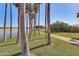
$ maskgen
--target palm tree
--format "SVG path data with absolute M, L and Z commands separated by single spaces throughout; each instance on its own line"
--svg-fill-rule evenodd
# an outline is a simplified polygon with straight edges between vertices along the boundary
M 30 27 L 29 32 L 29 37 L 31 40 L 32 36 L 32 28 L 34 15 L 33 14 L 33 9 L 32 4 L 30 4 L 29 13 L 29 29 Z
M 30 27 L 29 31 L 30 29 L 29 34 L 30 34 L 29 37 L 31 40 L 32 36 L 32 29 L 33 21 L 31 17 L 31 13 L 29 16 L 29 21 Z
M 10 38 L 12 38 L 12 4 L 10 2 Z
M 19 22 L 20 20 L 20 26 L 21 38 L 21 48 L 22 48 L 21 52 L 24 57 L 25 55 L 28 56 L 30 55 L 29 50 L 28 41 L 26 33 L 26 23 L 25 25 L 26 19 L 26 15 L 25 17 L 26 13 L 26 7 L 25 9 L 26 5 L 25 3 L 21 3 L 20 6 L 20 17 Z
M 19 42 L 20 38 L 20 19 L 19 21 L 20 17 L 20 10 L 18 6 L 18 31 L 17 35 L 16 44 Z
M 18 3 L 13 3 L 18 9 L 18 29 L 17 34 L 16 43 L 17 45 L 20 39 L 20 4 Z
M 3 41 L 7 42 L 6 41 L 6 23 L 7 11 L 7 2 L 5 5 L 5 11 L 4 22 L 4 37 Z
M 46 44 L 50 45 L 51 43 L 50 32 L 50 3 L 47 3 L 47 25 L 48 29 L 47 27 L 48 33 L 47 31 L 47 36 L 48 42 L 47 40 L 48 43 Z
M 38 32 L 40 36 L 40 30 L 39 32 L 40 28 L 39 30 L 40 20 L 40 5 L 39 3 L 39 7 L 38 16 Z
M 36 29 L 36 25 L 37 13 L 39 9 L 39 5 L 40 4 L 36 3 L 34 5 L 34 12 L 35 14 L 34 19 L 35 17 L 34 22 L 34 37 L 36 34 L 35 33 Z
M 47 4 L 45 4 L 45 38 L 47 38 L 47 27 L 46 29 L 47 21 Z
M 18 31 L 17 35 L 16 44 L 19 42 L 20 38 L 20 22 L 19 20 L 20 16 L 19 18 L 20 13 L 19 15 L 20 11 L 20 8 L 19 10 L 20 5 L 18 4 L 14 4 L 18 9 Z M 26 4 L 26 11 L 27 15 L 26 16 L 28 16 L 29 12 L 28 10 L 29 6 L 29 4 Z M 26 33 L 28 33 L 28 19 L 26 19 L 26 23 L 27 25 L 26 29 L 27 29 Z M 26 17 L 26 18 L 27 18 L 28 17 Z
M 29 16 L 28 18 L 29 14 L 29 3 L 26 3 L 26 25 L 27 23 L 26 29 L 27 29 L 26 33 L 28 33 L 28 22 L 29 18 L 28 20 Z

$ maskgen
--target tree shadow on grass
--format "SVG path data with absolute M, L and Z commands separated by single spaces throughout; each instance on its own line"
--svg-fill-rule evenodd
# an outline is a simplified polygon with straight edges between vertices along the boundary
M 29 49 L 32 50 L 45 46 L 49 45 L 46 43 L 47 44 L 42 44 L 38 46 L 31 48 Z M 18 53 L 11 55 L 13 56 L 17 56 L 21 55 L 21 52 L 18 52 Z M 36 53 L 36 55 L 37 55 L 37 54 Z
M 37 46 L 29 49 L 32 50 L 45 46 L 49 45 L 46 43 L 44 44 L 42 44 L 38 46 Z
M 21 52 L 18 52 L 18 53 L 11 55 L 14 56 L 20 56 L 21 54 Z
M 73 39 L 79 40 L 79 38 L 70 38 Z
M 16 45 L 18 43 L 14 42 L 13 43 L 9 43 L 1 45 L 0 47 L 2 47 L 12 45 Z

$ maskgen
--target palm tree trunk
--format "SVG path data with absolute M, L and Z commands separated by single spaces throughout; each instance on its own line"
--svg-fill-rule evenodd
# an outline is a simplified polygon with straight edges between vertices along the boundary
M 39 3 L 39 8 L 38 19 L 38 32 L 40 36 L 40 31 L 39 27 L 40 23 L 40 5 Z
M 36 34 L 36 25 L 37 13 L 35 13 L 34 18 L 34 38 Z
M 29 31 L 29 37 L 31 40 L 32 36 L 32 19 L 30 17 L 29 22 L 30 27 L 29 25 L 30 28 Z
M 4 22 L 4 34 L 3 41 L 7 42 L 6 41 L 6 23 L 7 11 L 7 2 L 5 6 L 5 11 Z
M 17 35 L 16 44 L 19 42 L 20 38 L 20 9 L 18 7 L 18 30 Z
M 45 38 L 47 38 L 47 27 L 46 29 L 47 23 L 47 4 L 45 4 Z
M 30 40 L 32 37 L 32 23 L 31 14 L 30 16 L 31 12 L 30 11 L 29 16 L 29 36 Z
M 31 26 L 31 34 L 30 32 L 31 35 L 31 39 L 32 37 L 32 18 L 30 22 Z
M 48 31 L 47 35 L 48 39 L 48 45 L 52 44 L 51 43 L 50 32 L 50 3 L 47 3 L 47 21 L 48 25 L 47 23 Z
M 26 22 L 27 24 L 26 29 L 27 29 L 26 33 L 28 34 L 28 12 L 26 15 Z
M 30 13 L 29 15 L 29 38 L 31 38 L 31 29 L 30 18 Z
M 20 26 L 21 38 L 21 49 L 22 47 L 21 51 L 21 55 L 24 56 L 29 56 L 30 55 L 29 50 L 28 41 L 26 33 L 26 15 L 25 17 L 26 13 L 24 12 L 26 12 L 25 8 L 26 10 L 25 6 L 26 7 L 25 3 L 23 4 L 22 2 L 20 5 L 20 22 L 21 26 L 20 24 L 21 28 Z
M 12 38 L 12 4 L 10 2 L 10 38 Z

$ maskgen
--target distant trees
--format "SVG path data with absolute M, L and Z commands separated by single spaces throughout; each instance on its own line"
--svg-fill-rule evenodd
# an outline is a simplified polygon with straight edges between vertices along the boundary
M 44 28 L 44 26 L 40 25 L 41 26 L 37 26 L 34 28 Z
M 50 25 L 51 32 L 79 32 L 79 26 L 77 25 L 70 25 L 66 23 L 57 21 L 56 22 Z

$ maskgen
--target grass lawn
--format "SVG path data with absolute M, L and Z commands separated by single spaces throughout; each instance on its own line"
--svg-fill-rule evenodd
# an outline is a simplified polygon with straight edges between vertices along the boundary
M 42 37 L 38 37 L 37 33 L 36 35 L 36 38 L 32 37 L 34 38 L 30 39 L 29 40 L 30 51 L 35 54 L 39 56 L 39 55 L 42 56 L 67 56 L 71 55 L 69 56 L 75 55 L 73 56 L 77 55 L 76 56 L 78 55 L 79 57 L 79 47 L 75 46 L 71 44 L 60 40 L 55 38 L 51 38 L 52 40 L 51 45 L 50 46 L 46 45 L 47 41 L 48 40 L 43 37 L 45 36 L 41 34 L 40 36 Z M 20 55 L 21 51 L 20 43 L 16 45 L 11 45 L 8 43 L 13 43 L 17 40 L 14 38 L 10 39 L 7 39 L 9 40 L 5 43 L 1 41 L 0 42 L 0 55 Z
M 66 37 L 79 39 L 79 33 L 72 33 L 60 32 L 56 32 L 52 33 L 52 34 L 64 36 Z

